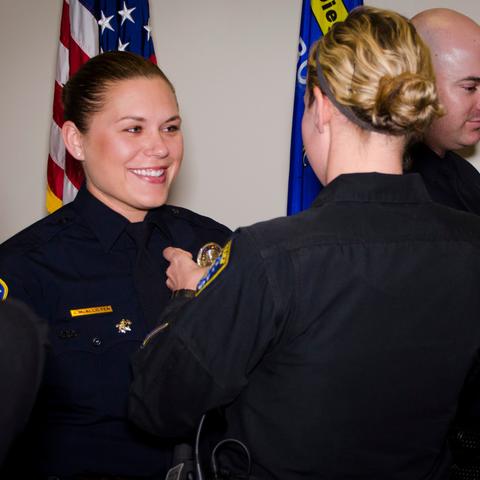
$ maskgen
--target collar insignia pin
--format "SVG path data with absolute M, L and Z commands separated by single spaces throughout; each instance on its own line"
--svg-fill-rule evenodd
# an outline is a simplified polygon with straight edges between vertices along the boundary
M 132 323 L 130 320 L 126 319 L 122 319 L 117 325 L 116 323 L 116 327 L 118 331 L 118 332 L 124 334 L 131 331 L 131 327 Z

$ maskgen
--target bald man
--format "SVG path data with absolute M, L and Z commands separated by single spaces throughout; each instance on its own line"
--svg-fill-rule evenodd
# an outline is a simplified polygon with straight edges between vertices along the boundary
M 446 110 L 446 114 L 433 122 L 425 137 L 423 144 L 416 145 L 410 152 L 412 164 L 411 171 L 421 173 L 432 200 L 457 209 L 480 214 L 480 173 L 468 162 L 452 150 L 476 145 L 480 140 L 480 27 L 476 22 L 460 13 L 449 9 L 435 8 L 418 13 L 412 20 L 419 33 L 431 50 L 440 99 Z

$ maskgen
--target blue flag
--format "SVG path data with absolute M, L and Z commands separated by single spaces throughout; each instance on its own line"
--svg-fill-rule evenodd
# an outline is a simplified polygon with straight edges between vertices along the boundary
M 304 98 L 306 83 L 306 68 L 310 46 L 324 34 L 334 23 L 344 20 L 352 9 L 363 4 L 363 0 L 303 0 L 299 45 L 299 56 L 297 66 L 291 145 L 288 202 L 287 211 L 288 215 L 294 214 L 308 208 L 321 189 L 321 185 L 308 163 L 304 150 L 301 134 L 301 122 L 304 110 Z

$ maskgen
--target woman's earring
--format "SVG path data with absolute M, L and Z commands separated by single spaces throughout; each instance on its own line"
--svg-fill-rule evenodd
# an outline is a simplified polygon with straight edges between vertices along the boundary
M 309 163 L 306 152 L 304 149 L 303 154 L 302 161 L 304 169 L 305 168 L 309 166 Z

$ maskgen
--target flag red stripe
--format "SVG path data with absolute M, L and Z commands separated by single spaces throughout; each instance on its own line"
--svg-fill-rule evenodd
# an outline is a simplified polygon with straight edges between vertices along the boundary
M 63 118 L 63 114 L 62 93 L 63 89 L 62 86 L 55 82 L 54 92 L 53 107 L 53 118 L 56 124 L 61 128 L 64 122 Z
M 75 187 L 75 188 L 79 189 L 83 183 L 84 179 L 84 174 L 81 161 L 77 160 L 71 156 L 69 152 L 66 149 L 65 154 L 65 173 L 70 181 Z
M 61 21 L 60 30 L 60 42 L 67 48 L 69 47 L 70 39 L 70 29 L 69 8 L 69 4 L 64 0 L 63 5 Z
M 63 169 L 57 165 L 49 154 L 47 165 L 47 180 L 50 190 L 61 200 L 63 196 Z
M 76 73 L 80 67 L 82 65 L 88 61 L 89 57 L 80 47 L 74 40 L 71 36 L 70 38 L 70 42 L 68 46 L 69 50 L 69 59 L 70 73 L 70 77 Z

